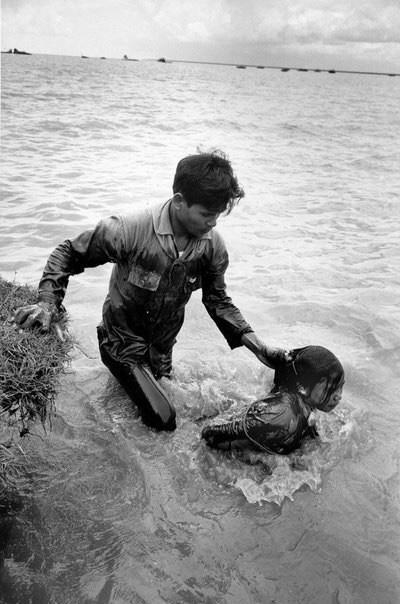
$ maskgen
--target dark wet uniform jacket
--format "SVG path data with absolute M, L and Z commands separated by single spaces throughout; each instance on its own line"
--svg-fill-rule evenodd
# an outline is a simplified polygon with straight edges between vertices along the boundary
M 39 287 L 39 299 L 59 305 L 64 297 L 70 275 L 81 273 L 86 267 L 93 267 L 110 262 L 114 263 L 107 296 L 103 308 L 103 324 L 107 339 L 105 343 L 113 355 L 123 362 L 135 361 L 148 363 L 157 377 L 170 373 L 172 348 L 184 319 L 184 308 L 194 290 L 202 288 L 204 305 L 231 348 L 241 345 L 241 335 L 253 331 L 226 293 L 224 275 L 228 265 L 228 256 L 224 242 L 216 230 L 212 230 L 200 239 L 191 239 L 186 249 L 179 255 L 175 243 L 169 216 L 170 201 L 151 209 L 147 209 L 134 216 L 124 217 L 111 217 L 98 223 L 95 229 L 86 231 L 73 240 L 67 240 L 58 246 L 49 257 Z
M 305 436 L 313 436 L 313 429 L 308 425 L 307 414 L 298 395 L 285 391 L 271 393 L 265 398 L 252 403 L 241 415 L 224 423 L 206 426 L 203 430 L 202 436 L 210 446 L 225 448 L 254 448 L 272 453 L 288 454 L 300 446 Z

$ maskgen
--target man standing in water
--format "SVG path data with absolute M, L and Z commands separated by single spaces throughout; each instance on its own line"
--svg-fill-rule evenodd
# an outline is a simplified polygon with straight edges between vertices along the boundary
M 50 255 L 39 284 L 38 304 L 17 309 L 14 320 L 25 329 L 37 325 L 48 330 L 62 303 L 70 276 L 83 272 L 85 268 L 101 265 L 110 262 L 114 263 L 107 296 L 103 308 L 103 322 L 97 329 L 101 358 L 138 406 L 144 422 L 157 429 L 172 430 L 176 428 L 175 409 L 157 380 L 170 374 L 172 367 L 172 350 L 184 319 L 184 309 L 193 291 L 202 287 L 202 300 L 209 314 L 232 349 L 244 344 L 264 365 L 273 366 L 273 359 L 285 354 L 282 350 L 269 348 L 258 338 L 226 293 L 224 277 L 228 264 L 228 254 L 222 238 L 214 228 L 220 215 L 231 211 L 234 205 L 244 196 L 227 158 L 220 152 L 194 154 L 184 158 L 178 163 L 173 184 L 173 197 L 166 202 L 152 209 L 147 209 L 133 216 L 108 218 L 99 222 L 94 229 L 86 231 L 74 239 L 64 241 Z

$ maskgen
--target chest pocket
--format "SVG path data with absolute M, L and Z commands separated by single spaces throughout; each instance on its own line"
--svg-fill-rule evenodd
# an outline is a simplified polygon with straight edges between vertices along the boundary
M 150 271 L 145 269 L 139 265 L 133 265 L 129 273 L 128 280 L 129 283 L 143 289 L 150 291 L 156 291 L 158 288 L 160 282 L 161 276 L 160 274 L 154 271 Z
M 198 276 L 190 276 L 190 274 L 187 278 L 187 285 L 191 291 L 193 291 L 200 288 L 201 286 L 201 278 Z

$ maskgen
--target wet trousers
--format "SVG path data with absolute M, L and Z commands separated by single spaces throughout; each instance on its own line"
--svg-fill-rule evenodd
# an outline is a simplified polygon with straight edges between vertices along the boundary
M 122 386 L 132 401 L 137 407 L 144 423 L 149 426 L 158 430 L 174 430 L 176 426 L 176 412 L 166 393 L 157 381 L 148 365 L 139 363 L 134 359 L 130 362 L 126 360 L 122 361 L 118 359 L 108 343 L 107 333 L 103 326 L 99 324 L 97 331 L 100 353 L 102 361 Z

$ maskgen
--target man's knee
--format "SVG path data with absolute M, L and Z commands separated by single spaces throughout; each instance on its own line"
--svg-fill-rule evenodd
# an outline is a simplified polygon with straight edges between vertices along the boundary
M 174 430 L 176 427 L 176 414 L 175 409 L 165 391 L 157 381 L 148 367 L 141 365 L 131 366 L 130 370 L 132 393 L 131 397 L 140 409 L 143 420 L 146 424 L 158 430 Z
M 121 361 L 108 344 L 106 333 L 103 327 L 99 325 L 98 333 L 100 353 L 103 362 L 124 388 L 130 398 L 138 408 L 143 421 L 147 425 L 157 430 L 164 430 L 171 431 L 176 429 L 176 414 L 175 409 L 169 398 L 149 367 L 132 359 L 132 362 Z M 167 364 L 160 369 L 167 370 Z
M 168 411 L 168 413 L 164 413 L 162 417 L 159 413 L 155 413 L 151 410 L 147 409 L 142 411 L 141 415 L 143 422 L 148 426 L 158 431 L 174 431 L 176 428 L 176 415 L 175 410 L 171 407 Z

